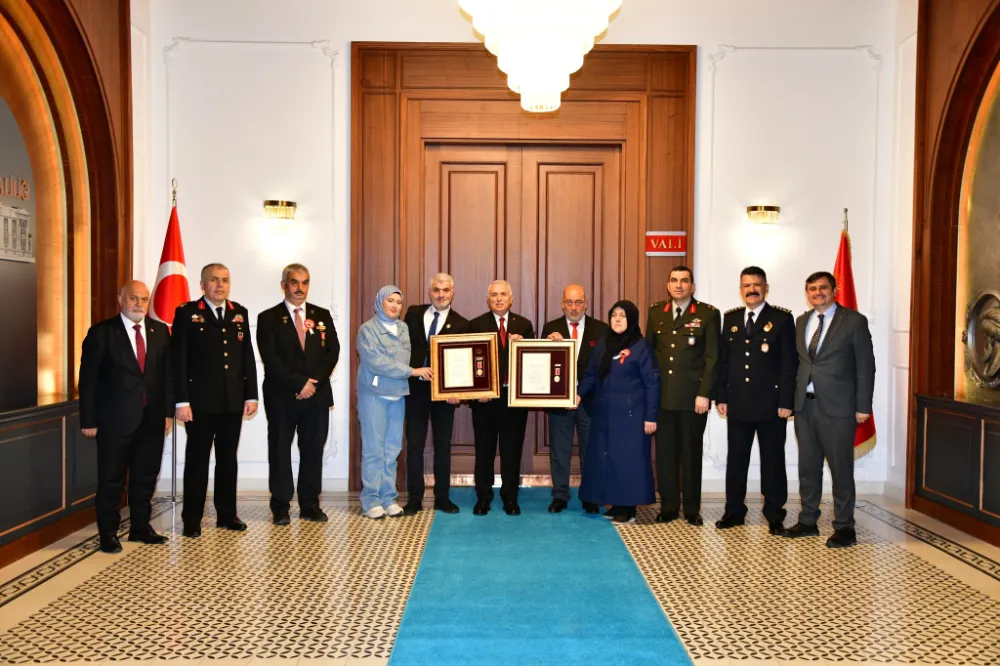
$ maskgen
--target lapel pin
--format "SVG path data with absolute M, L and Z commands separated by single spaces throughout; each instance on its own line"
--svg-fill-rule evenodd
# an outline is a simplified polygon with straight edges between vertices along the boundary
M 731 332 L 735 333 L 736 332 L 738 331 L 738 327 L 734 325 L 734 326 L 731 327 Z

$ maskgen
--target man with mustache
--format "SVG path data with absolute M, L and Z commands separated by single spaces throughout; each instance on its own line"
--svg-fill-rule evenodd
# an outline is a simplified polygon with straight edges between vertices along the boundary
M 259 314 L 257 326 L 258 349 L 264 366 L 263 392 L 268 425 L 268 449 L 270 505 L 274 525 L 290 524 L 290 503 L 296 489 L 291 466 L 291 445 L 297 431 L 300 456 L 297 492 L 301 520 L 324 523 L 329 519 L 318 503 L 322 482 L 323 453 L 329 430 L 329 414 L 333 401 L 330 379 L 339 359 L 340 345 L 330 310 L 306 302 L 311 276 L 305 266 L 295 263 L 284 267 L 280 284 L 285 296 L 283 302 Z
M 183 535 L 190 538 L 199 538 L 207 492 L 209 459 L 214 444 L 216 458 L 214 496 L 218 528 L 239 532 L 246 531 L 247 525 L 237 516 L 236 491 L 238 470 L 237 453 L 243 418 L 255 414 L 258 407 L 256 363 L 250 335 L 248 310 L 228 298 L 230 287 L 230 272 L 223 264 L 213 263 L 202 268 L 200 284 L 204 294 L 202 298 L 179 306 L 176 310 L 171 338 L 176 376 L 176 418 L 185 424 L 187 435 L 184 476 Z
M 460 508 L 449 499 L 451 448 L 455 408 L 460 402 L 454 398 L 432 402 L 430 382 L 420 377 L 411 377 L 409 381 L 410 393 L 405 397 L 407 464 L 407 487 L 409 498 L 403 509 L 404 515 L 414 515 L 422 509 L 422 500 L 425 488 L 424 477 L 424 452 L 429 421 L 432 427 L 434 462 L 434 508 L 448 514 L 458 513 Z M 430 303 L 410 306 L 403 320 L 409 330 L 411 349 L 410 366 L 414 368 L 430 367 L 430 337 L 437 335 L 449 335 L 465 333 L 469 321 L 451 308 L 455 292 L 454 280 L 448 273 L 438 273 L 431 278 L 428 290 Z
M 719 350 L 719 378 L 715 403 L 719 414 L 728 419 L 728 446 L 726 476 L 726 503 L 724 515 L 715 525 L 720 530 L 745 524 L 747 477 L 754 438 L 758 439 L 760 448 L 761 488 L 764 498 L 763 512 L 772 535 L 782 534 L 787 496 L 787 481 L 784 450 L 788 418 L 792 412 L 797 364 L 794 321 L 790 311 L 769 304 L 766 300 L 769 288 L 765 271 L 753 265 L 742 270 L 740 277 L 740 293 L 744 306 L 730 310 L 724 314 Z
M 117 535 L 120 522 L 120 501 L 127 471 L 129 478 L 128 496 L 131 524 L 128 540 L 160 545 L 168 540 L 150 527 L 151 501 L 160 467 L 165 434 L 171 430 L 174 401 L 169 332 L 166 325 L 146 318 L 150 295 L 145 283 L 130 280 L 120 289 L 118 300 L 121 314 L 91 326 L 83 343 L 79 382 L 81 428 L 83 436 L 97 439 L 98 486 L 95 503 L 101 551 L 115 554 L 123 550 Z

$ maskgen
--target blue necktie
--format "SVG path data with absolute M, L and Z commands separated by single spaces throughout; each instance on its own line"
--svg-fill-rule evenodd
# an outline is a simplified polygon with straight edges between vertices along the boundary
M 432 322 L 429 330 L 428 337 L 428 344 L 431 337 L 435 335 L 437 331 L 438 321 L 440 313 L 436 310 L 433 314 Z M 429 354 L 425 359 L 425 367 L 430 367 L 429 358 Z

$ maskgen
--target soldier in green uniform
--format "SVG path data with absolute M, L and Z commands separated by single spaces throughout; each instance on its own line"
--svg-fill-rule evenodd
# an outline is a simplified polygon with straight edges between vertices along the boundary
M 646 329 L 647 339 L 655 351 L 661 375 L 661 400 L 656 436 L 657 475 L 661 506 L 656 522 L 669 522 L 679 518 L 683 493 L 683 513 L 689 524 L 699 526 L 703 524 L 700 510 L 703 446 L 703 438 L 716 378 L 716 367 L 721 320 L 719 312 L 714 306 L 694 300 L 695 285 L 691 269 L 686 266 L 677 266 L 670 271 L 668 286 L 672 299 L 654 303 L 649 310 Z

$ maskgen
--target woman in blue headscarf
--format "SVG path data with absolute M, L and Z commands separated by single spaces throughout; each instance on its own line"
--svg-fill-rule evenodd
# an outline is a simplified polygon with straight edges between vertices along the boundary
M 375 316 L 362 324 L 357 335 L 356 346 L 360 361 L 357 375 L 358 413 L 362 434 L 361 497 L 363 516 L 374 519 L 403 516 L 403 510 L 396 502 L 396 477 L 397 459 L 401 451 L 405 410 L 403 397 L 409 394 L 408 379 L 412 376 L 431 380 L 431 368 L 412 368 L 409 364 L 411 348 L 407 325 L 399 319 L 403 304 L 401 289 L 389 284 L 379 290 L 374 302 Z

